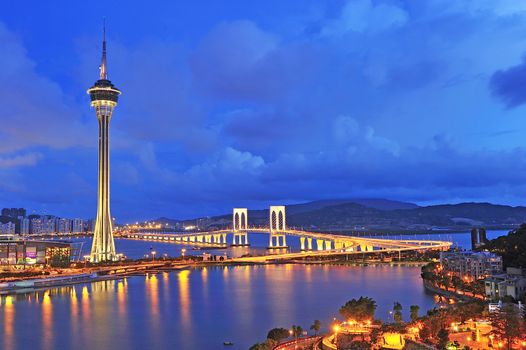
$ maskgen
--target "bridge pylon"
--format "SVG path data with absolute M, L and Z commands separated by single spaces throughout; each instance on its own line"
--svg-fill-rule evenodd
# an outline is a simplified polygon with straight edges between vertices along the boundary
M 269 228 L 270 226 L 269 244 L 268 249 L 278 249 L 287 248 L 286 237 L 285 233 L 286 229 L 286 219 L 285 206 L 270 206 L 269 211 Z
M 247 229 L 248 229 L 248 208 L 234 208 L 233 211 L 233 237 L 232 246 L 249 246 Z

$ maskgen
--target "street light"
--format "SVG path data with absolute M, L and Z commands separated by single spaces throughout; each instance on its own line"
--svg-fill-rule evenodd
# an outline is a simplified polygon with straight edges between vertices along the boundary
M 184 248 L 181 249 L 182 256 L 184 259 L 185 255 L 186 249 Z
M 153 251 L 151 252 L 152 256 L 152 261 L 155 259 L 156 251 Z
M 340 326 L 338 325 L 334 325 L 333 329 L 335 334 L 334 337 L 334 342 L 332 343 L 336 344 L 337 343 L 337 339 L 338 333 L 340 329 Z
M 90 255 L 86 255 L 82 256 L 84 257 L 84 267 L 88 266 L 87 265 L 88 260 L 90 259 Z

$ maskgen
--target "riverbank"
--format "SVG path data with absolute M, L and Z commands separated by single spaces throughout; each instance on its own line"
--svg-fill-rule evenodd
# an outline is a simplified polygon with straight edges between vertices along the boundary
M 78 273 L 74 273 L 69 268 L 65 274 L 45 275 L 35 278 L 34 276 L 17 279 L 0 283 L 0 295 L 5 295 L 32 292 L 53 287 L 59 287 L 77 284 L 90 283 L 107 280 L 117 279 L 135 275 L 143 275 L 147 273 L 163 271 L 174 271 L 192 267 L 194 264 L 186 262 L 167 265 L 163 262 L 152 262 L 150 263 L 145 263 L 126 265 L 105 266 L 98 268 L 87 268 L 79 269 Z
M 430 282 L 424 281 L 423 282 L 425 289 L 436 294 L 452 299 L 466 301 L 472 301 L 476 300 L 480 301 L 482 299 L 477 297 L 471 296 L 464 294 L 460 294 L 454 291 L 450 291 L 433 285 Z
M 6 295 L 33 291 L 53 287 L 60 287 L 74 284 L 89 283 L 106 280 L 117 279 L 130 276 L 161 272 L 177 271 L 183 269 L 208 267 L 212 266 L 221 267 L 241 266 L 294 264 L 299 265 L 318 265 L 341 266 L 357 267 L 376 266 L 401 266 L 416 267 L 425 265 L 428 261 L 391 261 L 387 262 L 375 261 L 350 261 L 328 260 L 304 261 L 293 260 L 287 261 L 253 262 L 215 261 L 162 260 L 147 262 L 143 261 L 124 265 L 109 265 L 98 267 L 89 267 L 74 269 L 69 268 L 61 270 L 55 268 L 49 271 L 43 270 L 46 274 L 39 275 L 31 274 L 27 275 L 21 274 L 20 278 L 12 278 L 6 281 L 0 282 L 0 295 Z

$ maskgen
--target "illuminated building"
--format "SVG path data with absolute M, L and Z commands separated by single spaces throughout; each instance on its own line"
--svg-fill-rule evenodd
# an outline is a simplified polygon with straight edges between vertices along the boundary
M 26 235 L 29 234 L 30 222 L 31 221 L 27 218 L 21 218 L 20 221 L 20 234 Z
M 9 221 L 9 222 L 4 223 L 0 223 L 0 234 L 14 234 L 15 232 L 15 223 Z
M 56 264 L 69 264 L 71 252 L 71 248 L 69 243 L 52 241 L 46 241 L 24 240 L 17 239 L 13 236 L 5 235 L 0 237 L 0 264 L 16 264 L 21 265 L 44 264 L 48 263 L 53 265 Z
M 111 261 L 116 259 L 116 255 L 112 229 L 112 219 L 110 213 L 110 170 L 109 147 L 109 129 L 112 113 L 118 102 L 118 97 L 121 93 L 108 79 L 106 61 L 106 50 L 105 29 L 104 31 L 102 53 L 102 59 L 99 78 L 91 88 L 87 91 L 91 99 L 91 106 L 95 108 L 99 129 L 98 179 L 98 207 L 94 232 L 91 256 L 91 262 Z
M 440 257 L 440 262 L 445 272 L 463 278 L 467 277 L 473 279 L 480 279 L 497 272 L 501 272 L 503 267 L 501 257 L 489 252 L 479 252 L 463 251 L 461 252 L 441 252 Z
M 71 231 L 71 232 L 76 233 L 80 233 L 84 231 L 84 223 L 82 219 L 76 218 L 72 220 Z

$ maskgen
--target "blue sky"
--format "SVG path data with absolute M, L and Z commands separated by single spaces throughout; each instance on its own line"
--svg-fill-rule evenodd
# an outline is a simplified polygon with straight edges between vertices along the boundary
M 51 1 L 8 2 L 0 13 L 0 187 L 0 204 L 65 216 L 94 217 L 96 204 L 97 124 L 85 90 L 98 78 L 102 15 L 107 17 L 109 78 L 124 92 L 112 122 L 112 214 L 124 221 L 164 216 L 182 218 L 229 212 L 234 205 L 254 208 L 328 198 L 377 197 L 410 201 L 422 204 L 468 201 L 487 201 L 516 205 L 526 205 L 526 108 L 526 2 L 511 0 L 452 1 L 448 0 L 405 1 L 357 0 L 337 1 L 283 0 L 263 1 L 160 1 L 150 5 L 137 1 Z

